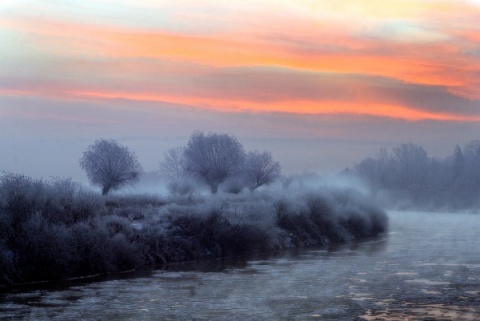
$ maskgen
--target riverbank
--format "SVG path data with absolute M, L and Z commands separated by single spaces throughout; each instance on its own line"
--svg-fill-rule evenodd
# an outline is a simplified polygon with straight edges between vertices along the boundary
M 282 249 L 349 242 L 379 235 L 387 230 L 388 218 L 383 211 L 371 205 L 358 194 L 352 191 L 319 189 L 302 192 L 268 190 L 236 195 L 195 196 L 183 197 L 163 197 L 142 195 L 103 197 L 92 192 L 83 190 L 69 180 L 61 180 L 50 183 L 35 181 L 25 177 L 12 177 L 9 186 L 3 182 L 1 191 L 0 218 L 0 284 L 4 286 L 19 283 L 62 279 L 104 273 L 114 273 L 154 266 L 159 267 L 168 263 L 221 257 L 246 256 Z
M 187 263 L 169 264 L 167 268 L 154 270 L 147 274 L 121 275 L 117 277 L 96 279 L 91 282 L 57 282 L 38 288 L 22 288 L 0 294 L 0 319 L 11 320 L 200 320 L 313 320 L 384 320 L 386 316 L 396 320 L 480 320 L 480 240 L 477 236 L 480 228 L 480 216 L 466 213 L 389 212 L 389 232 L 374 239 L 335 245 L 284 250 L 254 257 L 204 260 Z

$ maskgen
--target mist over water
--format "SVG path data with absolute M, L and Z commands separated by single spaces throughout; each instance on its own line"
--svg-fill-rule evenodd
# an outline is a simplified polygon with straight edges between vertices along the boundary
M 320 247 L 274 253 L 270 255 L 238 260 L 215 260 L 169 265 L 168 269 L 153 271 L 148 275 L 83 284 L 63 284 L 53 288 L 47 287 L 30 291 L 20 290 L 0 296 L 0 318 L 19 320 L 48 319 L 55 320 L 75 319 L 92 320 L 333 320 L 373 320 L 377 318 L 388 320 L 423 320 L 427 319 L 476 320 L 480 318 L 480 241 L 477 236 L 480 225 L 479 215 L 464 214 L 406 212 L 390 212 L 390 233 L 380 239 L 331 247 Z
M 186 149 L 175 149 L 166 158 L 166 168 L 181 168 L 163 176 L 155 172 L 147 173 L 137 185 L 123 185 L 123 181 L 86 172 L 101 193 L 67 179 L 37 180 L 23 175 L 4 173 L 0 182 L 0 284 L 6 291 L 0 298 L 0 317 L 15 319 L 42 319 L 243 320 L 373 320 L 377 319 L 420 320 L 439 317 L 451 320 L 474 320 L 479 318 L 480 279 L 477 275 L 480 267 L 478 232 L 480 216 L 455 213 L 390 212 L 391 229 L 388 216 L 378 205 L 399 208 L 433 208 L 465 210 L 478 204 L 475 194 L 477 187 L 475 161 L 480 145 L 476 140 L 462 150 L 456 149 L 457 158 L 448 158 L 442 162 L 428 158 L 422 148 L 409 144 L 402 145 L 395 157 L 382 154 L 332 176 L 307 173 L 281 177 L 279 165 L 268 152 L 243 152 L 240 143 L 232 152 L 240 160 L 235 168 L 217 167 L 217 161 L 197 163 L 197 157 L 187 158 Z M 273 169 L 268 180 L 243 175 L 263 162 Z M 195 132 L 191 138 L 229 140 L 237 142 L 233 136 Z M 135 155 L 113 141 L 96 141 L 94 145 L 114 146 L 135 161 Z M 137 181 L 142 171 L 139 163 L 134 172 L 125 171 L 127 180 Z M 454 203 L 458 191 L 450 184 L 470 190 Z M 46 280 L 64 280 L 50 283 L 30 283 Z M 195 171 L 207 163 L 209 171 Z M 389 165 L 378 171 L 380 160 Z M 80 276 L 88 278 L 87 282 L 71 279 Z M 419 178 L 419 172 L 430 174 Z M 213 148 L 213 156 L 220 152 Z

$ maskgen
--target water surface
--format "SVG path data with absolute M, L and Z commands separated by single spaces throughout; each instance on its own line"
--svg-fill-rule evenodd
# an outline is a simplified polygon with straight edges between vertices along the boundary
M 434 213 L 390 212 L 390 232 L 384 238 L 330 248 L 319 248 L 285 252 L 248 260 L 217 260 L 172 266 L 169 270 L 154 271 L 143 276 L 127 277 L 97 282 L 60 284 L 29 291 L 23 289 L 0 295 L 0 319 L 11 320 L 480 320 L 480 215 Z

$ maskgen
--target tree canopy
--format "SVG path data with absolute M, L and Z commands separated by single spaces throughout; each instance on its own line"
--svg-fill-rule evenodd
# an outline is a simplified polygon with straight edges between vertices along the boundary
M 220 185 L 223 190 L 230 193 L 239 193 L 246 187 L 253 191 L 261 186 L 270 184 L 280 176 L 281 167 L 278 162 L 274 161 L 270 152 L 265 151 L 261 152 L 257 151 L 246 153 L 243 146 L 235 136 L 223 133 L 210 133 L 206 134 L 200 131 L 195 131 L 191 136 L 185 147 L 178 147 L 169 149 L 160 165 L 160 170 L 164 177 L 169 180 L 168 187 L 171 193 L 178 194 L 184 194 L 193 190 L 194 180 L 206 184 L 212 193 L 217 193 Z
M 107 195 L 111 190 L 115 190 L 137 181 L 142 170 L 141 166 L 138 161 L 136 155 L 128 150 L 128 148 L 119 144 L 113 140 L 108 140 L 102 139 L 96 141 L 91 145 L 87 149 L 80 160 L 80 165 L 85 171 L 89 180 L 94 185 L 101 186 L 103 195 Z
M 241 169 L 245 158 L 245 153 L 242 145 L 233 135 L 212 133 L 206 134 L 197 130 L 191 136 L 184 151 L 185 163 L 186 171 L 191 174 L 204 181 L 210 188 L 212 193 L 217 193 L 219 184 L 223 183 L 228 178 L 237 175 Z
M 256 151 L 252 152 L 248 152 L 245 163 L 245 177 L 247 184 L 248 188 L 252 191 L 263 185 L 268 185 L 280 176 L 281 170 L 280 164 L 274 161 L 270 152 L 265 151 L 263 152 Z

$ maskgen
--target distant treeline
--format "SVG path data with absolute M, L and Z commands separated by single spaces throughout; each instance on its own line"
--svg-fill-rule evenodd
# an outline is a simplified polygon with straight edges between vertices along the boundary
M 480 207 L 480 140 L 473 140 L 462 148 L 457 145 L 454 149 L 452 154 L 443 160 L 428 156 L 427 152 L 422 147 L 409 143 L 394 148 L 389 153 L 384 147 L 373 157 L 365 159 L 355 166 L 353 171 L 349 173 L 358 176 L 367 182 L 376 201 L 382 205 L 404 208 L 409 208 L 413 207 L 429 209 L 462 210 Z
M 69 179 L 39 180 L 16 174 L 4 174 L 0 179 L 0 287 L 16 283 L 59 279 L 144 268 L 148 266 L 160 266 L 173 262 L 223 257 L 251 255 L 257 253 L 287 248 L 347 242 L 375 236 L 387 229 L 387 217 L 384 212 L 373 206 L 358 194 L 351 191 L 330 190 L 278 191 L 269 190 L 234 195 L 230 194 L 219 194 L 211 196 L 172 196 L 165 198 L 154 196 L 102 196 L 83 187 Z

